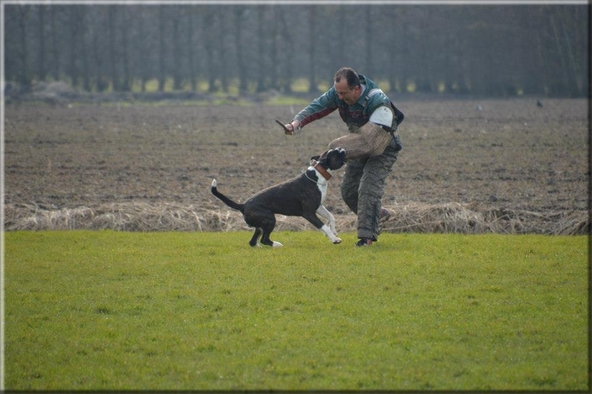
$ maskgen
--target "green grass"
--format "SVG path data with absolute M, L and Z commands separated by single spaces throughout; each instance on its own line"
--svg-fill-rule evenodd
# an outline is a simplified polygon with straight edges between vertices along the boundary
M 273 238 L 284 243 L 284 248 L 250 248 L 247 243 L 251 233 L 129 233 L 77 231 L 69 232 L 11 232 L 5 234 L 4 278 L 5 282 L 5 390 L 205 389 L 254 389 L 521 390 L 588 390 L 588 237 L 505 236 L 501 235 L 384 235 L 371 248 L 355 249 L 353 234 L 341 234 L 345 244 L 334 246 L 318 232 L 280 232 Z

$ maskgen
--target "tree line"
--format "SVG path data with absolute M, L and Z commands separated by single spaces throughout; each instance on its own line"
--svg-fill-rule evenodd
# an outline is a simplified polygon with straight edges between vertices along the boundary
M 45 4 L 8 4 L 4 6 L 5 80 L 16 82 L 25 91 L 40 82 L 65 81 L 77 89 L 91 92 L 145 90 L 151 81 L 157 81 L 157 89 L 227 92 L 232 84 L 237 84 L 239 93 L 275 90 L 291 94 L 295 78 L 305 78 L 311 93 L 319 92 L 319 84 L 332 84 L 333 73 L 342 66 L 349 66 L 374 80 L 384 81 L 385 89 L 395 92 L 449 93 L 501 97 L 535 95 L 549 97 L 580 97 L 588 95 L 588 29 L 589 5 L 558 5 L 415 5 L 398 4 L 284 5 L 280 3 L 255 5 L 173 4 Z

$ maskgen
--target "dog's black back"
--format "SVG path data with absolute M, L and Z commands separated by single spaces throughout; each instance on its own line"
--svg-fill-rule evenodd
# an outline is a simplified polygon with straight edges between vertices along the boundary
M 321 191 L 317 188 L 308 187 L 311 182 L 317 182 L 318 178 L 315 171 L 306 170 L 306 172 L 296 177 L 265 189 L 252 196 L 242 204 L 237 203 L 218 191 L 215 185 L 211 187 L 211 192 L 229 207 L 240 211 L 244 215 L 248 215 L 250 211 L 269 210 L 276 214 L 281 214 L 287 216 L 302 216 L 304 210 L 317 209 L 321 202 Z M 252 224 L 247 219 L 247 224 L 256 226 Z
M 301 216 L 305 211 L 316 210 L 321 203 L 321 191 L 316 187 L 310 187 L 311 182 L 317 182 L 318 178 L 315 171 L 308 170 L 296 177 L 279 184 L 263 190 L 249 198 L 244 204 L 244 214 L 254 210 L 265 209 L 272 211 L 273 213 L 288 216 Z

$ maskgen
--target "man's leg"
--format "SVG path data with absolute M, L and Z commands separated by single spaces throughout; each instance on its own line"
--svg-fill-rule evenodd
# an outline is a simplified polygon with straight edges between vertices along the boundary
M 362 177 L 366 160 L 361 161 L 357 160 L 349 160 L 345 168 L 343 180 L 341 186 L 341 192 L 342 198 L 351 211 L 357 214 L 358 212 L 358 201 L 360 181 Z
M 386 149 L 382 155 L 369 158 L 363 168 L 361 177 L 359 183 L 357 207 L 358 223 L 358 238 L 366 238 L 376 242 L 378 236 L 380 211 L 382 206 L 381 200 L 384 192 L 385 181 L 397 159 L 398 154 L 397 145 L 393 141 Z

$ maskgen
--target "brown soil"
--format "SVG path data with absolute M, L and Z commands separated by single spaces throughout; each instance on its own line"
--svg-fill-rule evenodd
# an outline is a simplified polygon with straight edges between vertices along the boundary
M 5 108 L 4 157 L 5 229 L 31 228 L 32 215 L 84 208 L 115 212 L 122 207 L 177 207 L 202 218 L 212 211 L 227 213 L 227 208 L 208 193 L 212 177 L 217 178 L 220 190 L 237 200 L 243 200 L 263 188 L 298 175 L 308 166 L 309 157 L 322 152 L 330 141 L 344 134 L 346 129 L 336 113 L 307 126 L 300 134 L 287 137 L 273 120 L 290 120 L 298 106 L 240 105 L 181 105 L 173 102 L 165 105 L 127 104 L 79 105 L 51 106 L 39 103 L 13 104 Z M 388 181 L 382 204 L 400 213 L 407 208 L 459 206 L 486 216 L 496 211 L 495 219 L 512 212 L 517 216 L 545 217 L 544 227 L 557 218 L 577 215 L 580 232 L 589 230 L 588 211 L 589 154 L 588 101 L 579 99 L 547 100 L 541 109 L 533 99 L 492 100 L 415 100 L 396 102 L 407 117 L 399 129 L 404 147 Z M 355 218 L 340 199 L 339 190 L 342 174 L 341 170 L 331 183 L 325 206 L 343 220 L 341 231 L 355 229 Z M 198 228 L 204 230 L 221 229 L 202 220 Z M 523 226 L 523 231 L 546 233 L 548 229 Z M 143 229 L 131 225 L 122 229 Z M 387 225 L 386 230 L 398 230 Z M 29 224 L 21 224 L 25 217 Z

